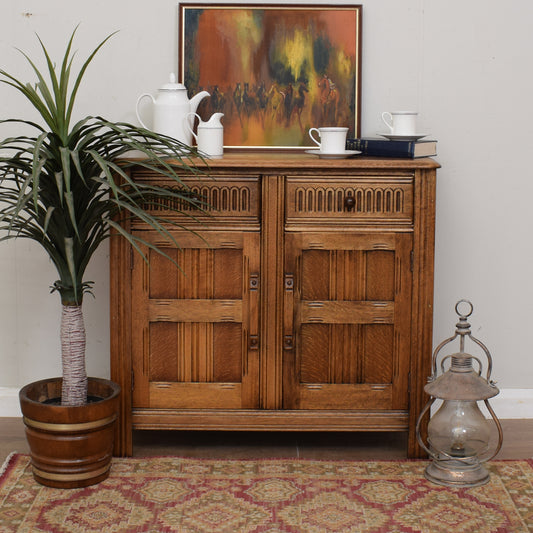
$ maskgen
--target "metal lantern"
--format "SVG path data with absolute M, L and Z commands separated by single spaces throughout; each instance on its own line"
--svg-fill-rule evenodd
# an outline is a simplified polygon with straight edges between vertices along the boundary
M 432 362 L 432 373 L 424 389 L 431 397 L 419 417 L 416 429 L 417 440 L 432 460 L 425 471 L 425 477 L 432 482 L 447 486 L 471 487 L 485 484 L 489 479 L 489 474 L 483 464 L 496 456 L 501 448 L 503 437 L 501 425 L 487 399 L 497 395 L 499 391 L 490 377 L 492 369 L 492 357 L 483 343 L 471 335 L 470 326 L 467 319 L 473 312 L 473 305 L 468 300 L 461 300 L 454 306 L 459 318 L 454 336 L 442 342 L 433 353 Z M 490 426 L 490 421 L 485 418 L 478 405 L 479 400 L 484 402 L 498 430 L 498 443 L 494 452 L 488 457 Z M 483 365 L 479 358 L 464 352 L 465 340 L 466 336 L 485 352 L 487 363 L 486 377 L 483 377 Z M 420 424 L 422 419 L 437 400 L 442 400 L 442 404 L 435 414 L 431 416 L 427 430 L 427 446 L 420 434 Z M 438 376 L 438 362 L 440 351 L 458 337 L 461 351 L 445 356 L 440 356 L 440 375 Z M 460 312 L 460 307 L 466 310 L 465 314 Z

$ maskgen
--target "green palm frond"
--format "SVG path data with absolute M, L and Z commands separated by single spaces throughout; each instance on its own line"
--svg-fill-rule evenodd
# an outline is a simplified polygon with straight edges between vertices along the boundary
M 85 269 L 100 244 L 114 233 L 125 237 L 133 248 L 142 253 L 140 244 L 147 245 L 119 225 L 121 220 L 136 219 L 148 225 L 175 244 L 170 228 L 176 224 L 163 214 L 191 204 L 201 211 L 205 206 L 200 199 L 194 197 L 180 178 L 181 173 L 199 173 L 193 162 L 198 155 L 196 151 L 173 139 L 125 122 L 114 123 L 99 116 L 86 117 L 70 127 L 76 95 L 83 77 L 94 56 L 113 34 L 105 38 L 83 63 L 76 75 L 72 74 L 74 29 L 57 72 L 43 42 L 39 39 L 47 67 L 44 75 L 28 56 L 24 54 L 38 80 L 34 86 L 22 82 L 0 68 L 0 81 L 22 93 L 43 118 L 46 128 L 34 122 L 20 119 L 7 119 L 0 123 L 16 123 L 34 129 L 35 135 L 12 137 L 0 141 L 0 241 L 12 238 L 28 238 L 37 242 L 46 250 L 58 272 L 60 278 L 52 287 L 60 292 L 64 303 L 80 303 L 84 292 L 90 288 L 92 283 L 84 280 Z M 140 164 L 147 169 L 157 170 L 172 181 L 174 186 L 171 190 L 147 183 L 139 184 L 131 180 L 127 169 L 134 164 Z M 165 207 L 165 210 L 146 210 L 147 205 Z M 170 209 L 166 201 L 169 197 L 175 199 Z M 136 153 L 135 161 L 127 158 L 132 151 Z M 164 251 L 152 245 L 153 249 L 164 255 Z M 185 213 L 192 217 L 191 210 L 185 209 Z M 73 82 L 69 93 L 69 83 Z

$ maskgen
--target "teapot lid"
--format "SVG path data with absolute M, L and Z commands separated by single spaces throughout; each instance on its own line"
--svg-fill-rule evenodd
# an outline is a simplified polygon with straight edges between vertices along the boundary
M 184 90 L 185 86 L 181 83 L 176 83 L 176 77 L 174 73 L 170 73 L 169 78 L 169 83 L 164 84 L 159 90 L 162 91 L 167 91 Z

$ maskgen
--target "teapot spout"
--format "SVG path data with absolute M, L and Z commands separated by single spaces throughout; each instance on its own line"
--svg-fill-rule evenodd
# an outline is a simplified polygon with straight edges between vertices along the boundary
M 191 98 L 190 98 L 189 102 L 190 108 L 190 112 L 195 113 L 199 104 L 202 99 L 211 95 L 206 91 L 201 91 Z

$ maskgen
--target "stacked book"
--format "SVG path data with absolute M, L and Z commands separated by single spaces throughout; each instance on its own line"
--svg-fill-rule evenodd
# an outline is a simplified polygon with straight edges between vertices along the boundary
M 375 138 L 354 138 L 352 139 L 347 139 L 346 145 L 346 149 L 360 151 L 364 156 L 405 158 L 411 158 L 430 157 L 438 155 L 436 147 L 437 141 L 433 140 L 391 140 Z

